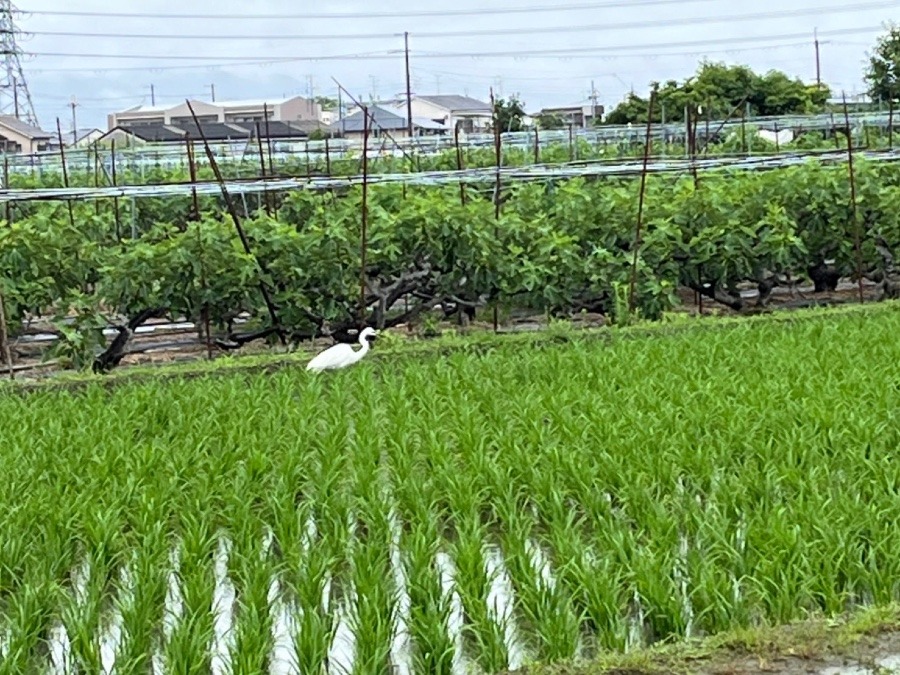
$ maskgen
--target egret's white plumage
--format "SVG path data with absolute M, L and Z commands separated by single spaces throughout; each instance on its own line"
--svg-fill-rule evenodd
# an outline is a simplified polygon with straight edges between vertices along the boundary
M 350 344 L 343 343 L 332 346 L 316 356 L 308 363 L 306 370 L 318 372 L 324 370 L 337 369 L 346 367 L 361 360 L 369 350 L 371 341 L 377 338 L 377 331 L 370 327 L 366 327 L 361 332 L 359 336 L 360 349 L 354 350 Z

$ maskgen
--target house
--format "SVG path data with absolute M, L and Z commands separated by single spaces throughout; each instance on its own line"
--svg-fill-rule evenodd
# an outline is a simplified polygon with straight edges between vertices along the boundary
M 538 114 L 531 116 L 536 118 L 543 115 L 552 116 L 559 118 L 567 126 L 571 125 L 576 128 L 581 128 L 586 129 L 601 121 L 604 111 L 604 107 L 597 105 L 580 105 L 575 105 L 552 107 L 545 107 Z
M 191 100 L 190 103 L 200 122 L 239 123 L 262 121 L 267 117 L 271 121 L 293 122 L 302 121 L 319 121 L 321 117 L 321 106 L 313 100 L 296 96 L 287 98 L 268 100 L 239 100 L 212 102 Z M 108 129 L 146 125 L 194 123 L 188 103 L 184 102 L 173 106 L 138 106 L 119 112 L 108 115 Z
M 441 123 L 447 128 L 451 130 L 458 126 L 463 133 L 481 133 L 489 131 L 493 118 L 493 112 L 490 104 L 467 96 L 459 95 L 433 95 L 421 96 L 417 95 L 412 98 L 411 104 L 413 116 L 425 117 Z
M 63 139 L 69 146 L 80 147 L 90 146 L 105 133 L 97 128 L 80 128 L 73 131 L 63 134 Z
M 409 129 L 406 115 L 379 105 L 368 106 L 368 112 L 370 116 L 369 127 L 369 134 L 373 139 L 383 136 L 385 131 L 395 138 L 407 138 Z M 363 110 L 358 110 L 332 124 L 330 128 L 333 132 L 346 138 L 363 138 L 365 123 Z M 440 135 L 447 133 L 447 128 L 442 124 L 431 119 L 413 116 L 413 136 Z
M 492 119 L 492 108 L 489 104 L 467 96 L 459 95 L 412 95 L 411 100 L 412 118 L 428 119 L 440 124 L 450 132 L 458 126 L 463 133 L 484 133 L 490 130 Z M 407 113 L 407 100 L 404 96 L 385 101 L 373 103 L 400 114 L 405 117 Z
M 53 145 L 53 134 L 44 131 L 20 120 L 13 115 L 0 115 L 0 148 L 4 153 L 33 154 L 51 149 Z

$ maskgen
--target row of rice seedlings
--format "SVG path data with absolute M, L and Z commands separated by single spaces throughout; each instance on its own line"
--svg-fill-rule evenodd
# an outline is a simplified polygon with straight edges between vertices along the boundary
M 37 672 L 46 667 L 46 658 L 53 656 L 40 649 L 46 636 L 50 634 L 53 617 L 57 614 L 59 594 L 58 586 L 46 577 L 45 570 L 37 566 L 29 572 L 23 575 L 17 588 L 14 592 L 4 597 L 3 604 L 4 627 L 8 629 L 8 639 L 3 657 L 0 661 L 0 673 L 7 675 L 29 672 Z
M 173 537 L 169 531 L 170 495 L 164 484 L 170 482 L 167 476 L 157 474 L 153 493 L 146 493 L 135 498 L 136 503 L 126 511 L 124 566 L 116 592 L 115 606 L 121 622 L 121 638 L 116 646 L 114 660 L 116 672 L 147 672 L 159 661 L 163 648 L 165 636 L 160 628 L 166 620 L 166 599 L 169 591 Z
M 250 485 L 237 485 L 228 513 L 230 546 L 228 565 L 234 586 L 233 620 L 231 638 L 228 645 L 228 671 L 238 673 L 260 673 L 269 671 L 274 650 L 273 619 L 269 602 L 270 587 L 278 568 L 264 524 L 248 499 L 248 493 L 252 489 Z
M 97 507 L 96 511 L 85 515 L 81 536 L 82 561 L 73 569 L 70 587 L 63 601 L 62 618 L 71 646 L 71 657 L 73 665 L 78 671 L 99 672 L 104 670 L 102 643 L 114 605 L 112 600 L 117 586 L 116 579 L 122 572 L 126 563 L 121 513 L 117 507 Z
M 176 570 L 177 596 L 172 599 L 177 612 L 164 651 L 164 667 L 166 672 L 201 674 L 212 672 L 212 648 L 216 635 L 214 606 L 217 582 L 214 567 L 219 541 L 210 513 L 190 512 L 181 516 Z
M 508 484 L 508 491 L 495 502 L 494 507 L 498 512 L 502 526 L 501 543 L 505 558 L 515 590 L 516 608 L 525 621 L 525 634 L 532 638 L 531 651 L 541 662 L 554 662 L 573 658 L 577 655 L 580 639 L 580 619 L 566 590 L 555 582 L 550 572 L 548 562 L 534 544 L 534 516 L 524 508 L 524 500 L 519 498 L 516 489 Z
M 166 529 L 168 521 L 164 502 L 157 498 L 149 500 L 136 509 L 128 541 L 129 556 L 127 562 L 128 576 L 119 586 L 117 607 L 121 617 L 122 638 L 115 652 L 115 671 L 120 672 L 148 672 L 153 664 L 154 656 L 160 653 L 163 647 L 161 626 L 165 618 L 171 539 Z
M 450 484 L 448 494 L 454 537 L 449 547 L 455 570 L 454 583 L 463 604 L 465 619 L 463 630 L 477 664 L 487 672 L 497 672 L 510 667 L 510 652 L 506 637 L 507 629 L 497 603 L 493 603 L 495 577 L 490 572 L 487 551 L 488 529 L 483 522 L 481 509 L 484 492 L 477 489 L 466 476 L 460 478 L 446 474 L 443 479 Z
M 413 671 L 417 673 L 427 672 L 439 675 L 450 675 L 458 662 L 456 645 L 452 635 L 451 618 L 452 605 L 451 594 L 442 582 L 439 558 L 441 543 L 437 518 L 431 513 L 426 511 L 411 525 L 401 538 L 408 579 L 407 590 L 409 597 L 409 615 L 408 628 L 413 647 Z
M 396 592 L 391 573 L 390 546 L 391 534 L 385 513 L 379 510 L 372 510 L 362 507 L 359 513 L 355 540 L 351 549 L 350 576 L 354 592 L 351 619 L 351 623 L 355 638 L 354 673 L 390 672 L 393 666 L 391 656 L 398 605 Z
M 323 540 L 313 518 L 314 511 L 309 503 L 299 509 L 298 527 L 289 533 L 284 525 L 290 515 L 279 521 L 283 526 L 276 531 L 276 538 L 281 547 L 284 558 L 286 589 L 294 599 L 296 608 L 291 636 L 297 671 L 303 673 L 320 673 L 327 665 L 330 647 L 334 643 L 337 624 L 335 613 L 328 591 L 331 579 L 337 567 L 337 557 L 333 548 L 333 540 Z
M 402 554 L 402 559 L 394 562 L 403 564 L 405 599 L 409 614 L 404 618 L 411 645 L 412 671 L 418 673 L 424 672 L 446 675 L 452 673 L 459 659 L 451 625 L 452 592 L 443 585 L 438 559 L 442 544 L 442 523 L 438 513 L 438 501 L 431 471 L 441 471 L 435 465 L 428 469 L 413 450 L 419 439 L 414 432 L 410 408 L 402 390 L 388 397 L 389 416 L 399 422 L 401 431 L 384 434 L 391 463 L 390 492 L 397 505 L 396 521 L 393 525 L 396 547 Z
M 379 432 L 385 425 L 382 408 L 375 395 L 375 382 L 367 382 L 358 397 L 359 409 L 353 416 L 354 427 L 347 448 L 351 455 L 350 477 L 354 496 L 354 534 L 350 549 L 350 577 L 354 591 L 352 621 L 355 643 L 354 673 L 392 672 L 397 665 L 392 660 L 400 607 L 400 592 L 394 576 L 392 554 L 394 534 L 390 517 L 392 506 L 388 488 L 390 482 Z

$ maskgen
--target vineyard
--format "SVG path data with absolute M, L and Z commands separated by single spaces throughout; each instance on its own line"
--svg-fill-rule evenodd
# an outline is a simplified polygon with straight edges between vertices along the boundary
M 355 673 L 494 673 L 528 664 L 576 660 L 670 640 L 896 602 L 900 538 L 895 460 L 899 315 L 893 302 L 778 321 L 703 322 L 638 340 L 617 332 L 602 340 L 571 332 L 565 342 L 494 343 L 402 360 L 378 355 L 330 378 L 312 377 L 299 367 L 266 374 L 123 383 L 108 391 L 96 381 L 77 393 L 46 387 L 0 398 L 0 442 L 5 478 L 0 489 L 0 672 L 114 672 Z M 179 232 L 156 244 L 178 250 Z
M 649 176 L 637 233 L 640 182 L 630 177 L 584 176 L 508 181 L 496 197 L 493 181 L 435 185 L 395 184 L 370 185 L 363 209 L 363 187 L 349 182 L 325 189 L 231 195 L 232 213 L 220 194 L 59 201 L 26 200 L 6 202 L 7 223 L 0 231 L 0 271 L 13 360 L 27 357 L 24 339 L 37 333 L 54 337 L 49 355 L 73 366 L 108 370 L 119 364 L 136 329 L 156 316 L 189 323 L 211 351 L 232 350 L 261 339 L 295 344 L 322 335 L 348 340 L 363 323 L 379 327 L 423 325 L 452 316 L 462 321 L 494 312 L 497 319 L 519 312 L 570 319 L 587 311 L 621 324 L 637 318 L 655 320 L 683 304 L 683 290 L 731 312 L 763 311 L 774 293 L 811 285 L 812 296 L 836 289 L 839 281 L 858 283 L 862 300 L 893 298 L 900 288 L 893 262 L 900 240 L 900 170 L 891 156 L 856 156 L 852 199 L 848 165 L 809 158 L 789 166 L 753 171 L 724 168 Z M 159 185 L 179 179 L 160 174 Z M 101 332 L 111 325 L 116 340 Z

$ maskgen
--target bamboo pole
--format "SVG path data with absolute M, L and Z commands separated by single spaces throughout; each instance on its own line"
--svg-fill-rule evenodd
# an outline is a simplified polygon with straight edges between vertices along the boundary
M 629 292 L 629 312 L 633 313 L 635 309 L 635 302 L 638 260 L 641 241 L 641 233 L 647 175 L 647 167 L 649 159 L 651 144 L 652 114 L 655 101 L 656 91 L 652 90 L 650 96 L 648 109 L 641 178 L 637 218 L 635 230 L 634 251 Z

